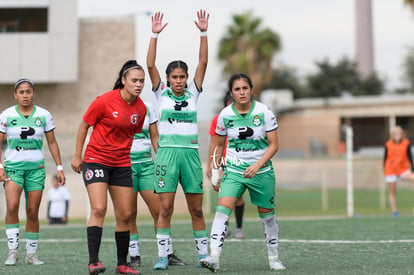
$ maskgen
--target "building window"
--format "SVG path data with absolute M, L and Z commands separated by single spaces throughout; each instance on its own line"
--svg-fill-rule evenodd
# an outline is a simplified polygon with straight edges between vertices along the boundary
M 0 32 L 47 32 L 48 14 L 48 8 L 0 8 Z

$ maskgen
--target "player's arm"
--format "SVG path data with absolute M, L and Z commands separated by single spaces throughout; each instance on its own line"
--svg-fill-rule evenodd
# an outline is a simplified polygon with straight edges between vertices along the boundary
M 88 123 L 83 120 L 82 121 L 79 126 L 77 136 L 74 156 L 72 160 L 71 165 L 72 169 L 79 174 L 82 170 L 82 152 L 87 133 L 90 126 Z
M 1 163 L 2 149 L 2 145 L 4 141 L 5 134 L 1 132 L 0 133 L 0 165 Z M 3 182 L 6 178 L 6 174 L 3 166 L 1 169 L 0 167 L 0 182 Z
M 197 11 L 198 21 L 194 21 L 201 33 L 200 38 L 199 59 L 194 78 L 194 80 L 198 90 L 201 91 L 206 71 L 208 59 L 208 47 L 207 36 L 206 32 L 208 28 L 208 24 L 209 14 L 204 10 Z
M 209 179 L 211 179 L 212 173 L 212 162 L 214 155 L 213 157 L 215 147 L 216 147 L 217 140 L 217 136 L 215 135 L 211 135 L 209 148 L 207 162 L 206 174 Z
M 411 171 L 414 171 L 413 160 L 411 148 L 411 144 L 409 143 L 407 147 L 407 156 L 409 160 L 411 169 Z
M 162 21 L 163 17 L 163 13 L 157 12 L 151 17 L 152 21 L 152 36 L 150 40 L 147 56 L 147 67 L 148 71 L 152 84 L 154 91 L 158 88 L 161 81 L 160 75 L 158 70 L 155 64 L 157 47 L 158 36 L 161 31 L 169 24 L 167 22 L 163 25 Z
M 220 166 L 224 165 L 225 160 L 223 158 L 223 154 L 226 138 L 226 136 L 215 135 L 215 147 L 213 150 L 212 156 L 213 166 L 212 170 L 211 183 L 215 191 L 219 191 L 221 175 L 219 170 Z
M 60 152 L 58 144 L 56 140 L 55 135 L 53 130 L 44 133 L 47 141 L 50 152 L 56 164 L 56 166 L 62 166 L 62 164 Z M 57 174 L 58 182 L 61 186 L 65 184 L 65 177 L 64 173 L 62 169 L 58 169 Z
M 261 158 L 255 163 L 251 165 L 244 171 L 243 176 L 246 178 L 253 178 L 259 170 L 264 165 L 275 155 L 278 150 L 279 146 L 278 141 L 277 129 L 272 130 L 266 133 L 266 134 L 269 145 L 268 147 Z
M 149 133 L 151 141 L 151 143 L 155 153 L 157 152 L 157 147 L 159 136 L 158 128 L 157 126 L 157 122 L 150 124 L 149 129 Z

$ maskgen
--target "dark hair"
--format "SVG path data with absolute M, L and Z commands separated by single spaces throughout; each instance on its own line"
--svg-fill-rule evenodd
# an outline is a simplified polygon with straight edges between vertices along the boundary
M 188 68 L 187 64 L 183 61 L 179 60 L 177 60 L 169 63 L 166 69 L 167 81 L 167 87 L 170 87 L 170 82 L 169 84 L 168 78 L 172 70 L 179 68 L 182 68 L 185 72 L 188 77 Z M 187 88 L 187 84 L 186 83 L 185 88 Z
M 24 78 L 20 78 L 22 79 L 17 80 L 14 85 L 14 90 L 16 93 L 18 86 L 19 88 L 20 84 L 24 83 L 28 83 L 33 89 L 33 90 L 35 89 L 33 81 L 29 80 L 31 79 Z
M 230 103 L 234 100 L 233 99 L 229 91 L 227 91 L 223 99 L 223 102 L 225 108 L 229 103 Z
M 122 77 L 125 77 L 129 70 L 134 69 L 136 69 L 144 71 L 141 65 L 138 64 L 136 60 L 129 60 L 127 61 L 126 61 L 119 72 L 118 78 L 117 79 L 114 85 L 113 89 L 116 90 L 114 89 L 124 88 L 124 84 L 122 82 Z
M 250 77 L 243 73 L 236 73 L 238 74 L 233 74 L 228 81 L 228 86 L 229 92 L 231 92 L 234 81 L 241 79 L 245 79 L 248 83 L 251 89 L 253 88 L 253 85 L 251 80 Z

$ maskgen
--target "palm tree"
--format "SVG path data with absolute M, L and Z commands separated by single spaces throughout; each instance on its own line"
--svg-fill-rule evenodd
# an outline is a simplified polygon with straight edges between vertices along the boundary
M 411 7 L 414 12 L 414 0 L 404 0 L 404 4 Z
M 233 15 L 233 21 L 232 25 L 228 26 L 227 33 L 221 40 L 219 44 L 218 56 L 219 60 L 224 62 L 224 66 L 223 71 L 226 77 L 230 74 L 241 72 L 245 73 L 251 77 L 255 87 L 253 91 L 255 96 L 259 96 L 264 87 L 271 81 L 272 71 L 271 65 L 274 54 L 281 49 L 281 44 L 279 35 L 268 28 L 261 30 L 259 28 L 262 21 L 260 18 L 253 18 L 250 11 L 239 15 Z

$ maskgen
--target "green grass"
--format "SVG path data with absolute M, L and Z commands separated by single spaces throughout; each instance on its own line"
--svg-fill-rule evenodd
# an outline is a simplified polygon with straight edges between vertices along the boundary
M 347 214 L 346 205 L 346 191 L 339 189 L 330 189 L 327 193 L 328 200 L 327 209 L 322 209 L 322 193 L 320 189 L 297 190 L 277 189 L 276 194 L 276 207 L 278 216 L 283 217 L 321 216 L 344 216 Z M 378 190 L 362 189 L 356 189 L 354 192 L 354 213 L 358 215 L 378 216 L 386 216 L 392 214 L 388 204 L 388 197 L 382 198 L 386 201 L 383 209 L 380 204 L 380 193 Z M 411 189 L 402 189 L 397 192 L 397 204 L 400 215 L 409 215 L 413 214 L 414 204 L 414 191 Z M 246 202 L 246 215 L 252 217 L 257 216 L 257 211 L 255 206 L 251 205 L 249 195 L 245 193 L 244 198 Z M 216 195 L 213 193 L 211 197 L 212 212 L 214 212 L 214 207 L 216 204 Z
M 412 210 L 414 205 L 413 190 L 409 189 L 398 191 L 397 198 L 401 218 L 391 218 L 389 207 L 380 208 L 379 192 L 375 190 L 355 190 L 355 218 L 346 218 L 346 195 L 344 190 L 328 190 L 328 210 L 322 210 L 322 196 L 320 190 L 288 190 L 278 189 L 276 201 L 280 232 L 280 258 L 288 269 L 277 273 L 286 274 L 412 274 L 411 256 L 414 252 L 414 243 Z M 70 221 L 70 225 L 51 227 L 41 223 L 40 240 L 38 255 L 47 264 L 37 267 L 24 265 L 25 241 L 20 244 L 20 260 L 16 267 L 4 267 L 1 262 L 7 257 L 7 244 L 4 232 L 0 234 L 0 274 L 87 274 L 88 257 L 84 219 Z M 244 227 L 245 240 L 226 239 L 222 256 L 220 274 L 275 274 L 268 270 L 268 266 L 262 225 L 259 221 L 256 208 L 249 202 L 249 196 L 245 194 L 246 207 Z M 147 217 L 139 217 L 138 222 L 141 243 L 140 248 L 143 263 L 141 268 L 142 274 L 211 274 L 208 270 L 196 268 L 196 254 L 189 216 L 186 214 L 173 216 L 172 227 L 174 245 L 177 255 L 187 261 L 189 265 L 185 267 L 171 267 L 166 271 L 153 271 L 152 267 L 157 257 L 157 252 L 151 219 Z M 114 274 L 116 265 L 116 252 L 114 238 L 114 217 L 107 217 L 105 224 L 100 254 L 101 259 L 107 267 L 106 274 Z M 213 214 L 206 214 L 207 228 L 209 232 Z M 234 214 L 230 220 L 230 228 L 234 231 Z M 24 222 L 21 222 L 21 237 L 24 238 Z M 211 204 L 215 204 L 215 196 L 211 196 Z
M 412 270 L 411 256 L 414 252 L 413 221 L 412 217 L 361 217 L 363 218 L 311 219 L 303 219 L 293 220 L 280 218 L 279 222 L 280 234 L 280 258 L 287 267 L 286 271 L 276 272 L 280 274 L 410 274 Z M 15 267 L 6 267 L 0 264 L 0 274 L 87 274 L 87 260 L 88 262 L 85 225 L 71 225 L 60 227 L 41 226 L 41 238 L 38 256 L 47 263 L 43 266 L 26 266 L 21 259 Z M 268 270 L 262 224 L 258 219 L 248 219 L 244 224 L 245 239 L 241 241 L 231 238 L 226 240 L 222 256 L 220 274 L 275 274 Z M 146 274 L 212 274 L 207 270 L 195 268 L 196 254 L 190 223 L 174 220 L 172 230 L 174 237 L 174 248 L 179 256 L 189 263 L 187 267 L 171 267 L 166 271 L 153 271 L 152 266 L 158 256 L 151 223 L 139 224 L 141 244 L 140 248 L 142 260 L 141 273 Z M 108 268 L 106 274 L 114 274 L 116 263 L 114 236 L 114 225 L 105 225 L 100 257 Z M 0 241 L 0 256 L 5 259 L 7 252 L 6 241 L 3 237 Z M 24 241 L 20 248 L 22 259 L 24 255 Z M 230 227 L 234 230 L 233 222 Z

